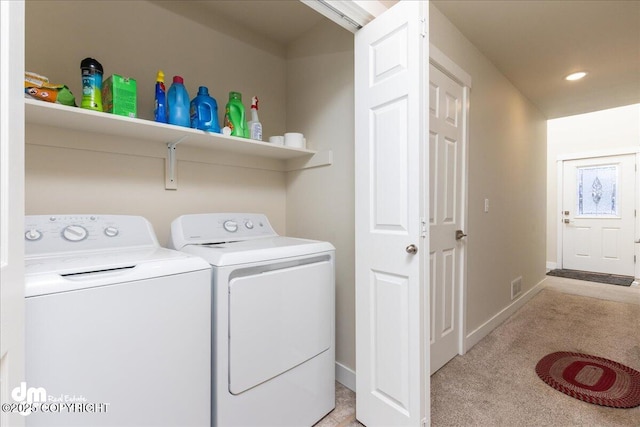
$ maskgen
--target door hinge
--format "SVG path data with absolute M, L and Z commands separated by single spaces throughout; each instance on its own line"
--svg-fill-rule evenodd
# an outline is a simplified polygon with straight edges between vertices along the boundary
M 634 255 L 634 265 L 636 262 L 636 255 Z
M 420 18 L 421 28 L 421 34 L 420 32 L 421 37 L 426 38 L 428 33 L 427 32 L 427 22 L 425 18 Z
M 420 220 L 420 234 L 422 238 L 426 238 L 427 228 L 426 229 L 427 224 L 425 218 L 421 217 Z

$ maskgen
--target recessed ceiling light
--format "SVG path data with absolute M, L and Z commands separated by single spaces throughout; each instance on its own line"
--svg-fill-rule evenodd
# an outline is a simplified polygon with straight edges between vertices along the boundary
M 578 80 L 581 79 L 587 75 L 587 72 L 582 71 L 580 72 L 573 73 L 565 77 L 565 80 L 572 81 Z

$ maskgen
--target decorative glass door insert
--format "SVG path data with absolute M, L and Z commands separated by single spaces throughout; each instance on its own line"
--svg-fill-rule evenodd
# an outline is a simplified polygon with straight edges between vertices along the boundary
M 577 216 L 586 217 L 618 217 L 618 192 L 617 194 L 619 172 L 618 165 L 603 165 L 601 166 L 577 167 Z

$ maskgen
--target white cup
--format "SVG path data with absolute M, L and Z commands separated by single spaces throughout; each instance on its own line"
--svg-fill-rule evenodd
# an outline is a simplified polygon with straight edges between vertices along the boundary
M 278 145 L 283 145 L 284 143 L 284 137 L 282 136 L 272 136 L 269 138 L 269 142 Z
M 306 141 L 302 133 L 293 132 L 289 132 L 284 134 L 284 145 L 287 146 L 297 148 L 305 148 Z

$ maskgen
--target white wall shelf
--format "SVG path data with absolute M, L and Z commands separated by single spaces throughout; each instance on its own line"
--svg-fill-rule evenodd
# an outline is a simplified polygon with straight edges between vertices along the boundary
M 173 147 L 173 155 L 167 155 L 167 171 L 175 171 L 176 147 L 190 146 L 220 152 L 282 161 L 279 170 L 288 171 L 328 165 L 332 164 L 332 153 L 276 145 L 266 142 L 230 136 L 146 120 L 127 117 L 29 99 L 25 99 L 25 119 L 27 124 L 35 124 L 76 131 L 113 136 L 124 139 L 136 139 L 165 144 L 169 148 Z M 167 189 L 177 189 L 175 176 L 167 177 Z

